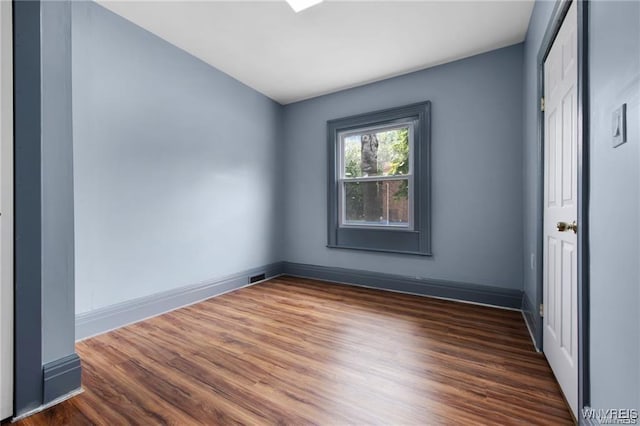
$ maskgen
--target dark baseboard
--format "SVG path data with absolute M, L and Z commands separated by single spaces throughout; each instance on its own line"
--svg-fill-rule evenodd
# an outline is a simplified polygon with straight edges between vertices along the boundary
M 84 313 L 76 316 L 76 339 L 79 340 L 99 334 L 136 322 L 231 291 L 250 285 L 251 278 L 264 273 L 265 280 L 280 275 L 282 271 L 282 263 L 279 262 L 248 270 L 229 276 L 203 283 L 155 294 Z
M 537 350 L 541 350 L 541 331 L 539 328 L 540 318 L 538 310 L 534 306 L 530 300 L 526 293 L 524 293 L 522 299 L 522 310 L 524 318 L 530 331 L 533 343 Z
M 80 359 L 76 353 L 70 355 L 43 365 L 43 406 L 61 397 L 79 389 L 81 386 L 81 372 L 82 368 Z
M 414 277 L 407 277 L 399 275 L 358 270 L 287 262 L 283 262 L 282 273 L 288 275 L 380 289 L 426 296 L 438 297 L 516 309 L 522 309 L 523 292 L 518 290 L 474 284 Z

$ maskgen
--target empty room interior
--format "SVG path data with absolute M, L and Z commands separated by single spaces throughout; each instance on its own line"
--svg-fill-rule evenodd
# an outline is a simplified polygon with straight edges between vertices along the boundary
M 0 419 L 3 425 L 248 424 L 327 425 L 640 424 L 640 0 L 370 1 L 321 0 L 193 1 L 0 0 Z

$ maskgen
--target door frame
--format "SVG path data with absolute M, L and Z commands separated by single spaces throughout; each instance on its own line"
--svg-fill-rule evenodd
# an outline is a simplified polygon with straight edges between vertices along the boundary
M 589 249 L 588 240 L 589 224 L 588 220 L 589 194 L 589 134 L 588 49 L 588 18 L 589 0 L 556 0 L 554 7 L 537 56 L 537 72 L 538 76 L 537 93 L 537 122 L 538 156 L 537 179 L 538 183 L 537 234 L 536 254 L 538 259 L 543 259 L 543 246 L 544 236 L 543 232 L 544 206 L 544 116 L 541 102 L 544 95 L 544 63 L 572 2 L 576 1 L 577 11 L 577 128 L 577 155 L 578 211 L 577 215 L 578 229 L 577 259 L 578 355 L 578 416 L 581 416 L 581 410 L 590 404 L 589 315 Z M 540 304 L 543 299 L 543 268 L 541 262 L 536 276 L 537 298 Z M 537 316 L 538 334 L 536 338 L 540 348 L 544 352 L 542 335 L 543 331 L 543 317 Z

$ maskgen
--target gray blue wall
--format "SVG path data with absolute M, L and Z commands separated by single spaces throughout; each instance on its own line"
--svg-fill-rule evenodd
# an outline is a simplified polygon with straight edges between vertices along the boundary
M 285 260 L 292 262 L 357 269 L 416 277 L 439 279 L 520 290 L 522 286 L 522 85 L 523 48 L 521 44 L 399 77 L 285 106 L 284 110 L 285 218 Z M 332 249 L 327 248 L 326 173 L 327 163 L 326 120 L 417 102 L 426 100 L 432 101 L 432 258 Z
M 537 123 L 538 105 L 538 83 L 537 56 L 549 21 L 555 4 L 553 1 L 536 1 L 532 14 L 524 45 L 523 94 L 523 133 L 522 137 L 523 145 L 523 201 L 524 205 L 522 226 L 524 247 L 523 254 L 523 286 L 526 300 L 524 307 L 532 319 L 529 324 L 537 339 L 540 335 L 538 311 L 537 307 L 543 302 L 538 298 L 537 284 L 541 273 L 542 261 L 538 257 L 537 249 L 538 239 L 538 219 L 540 180 L 538 168 L 539 162 L 539 152 Z
M 276 184 L 281 183 L 280 170 L 287 166 L 278 157 L 281 126 L 281 106 L 228 76 L 94 3 L 73 2 L 73 119 L 75 183 L 76 314 L 159 292 L 208 281 L 281 260 L 279 248 L 281 195 Z
M 590 194 L 591 314 L 591 362 L 592 406 L 596 408 L 640 408 L 640 159 L 640 2 L 595 1 L 590 3 L 590 132 L 591 190 Z M 611 145 L 612 112 L 623 103 L 627 103 L 628 125 L 628 143 L 614 149 Z

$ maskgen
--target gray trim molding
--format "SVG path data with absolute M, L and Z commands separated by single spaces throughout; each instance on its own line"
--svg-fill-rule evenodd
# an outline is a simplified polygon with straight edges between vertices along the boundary
M 40 1 L 13 1 L 14 102 L 14 251 L 15 284 L 14 301 L 14 415 L 19 415 L 40 406 L 42 401 L 42 262 L 41 145 L 41 78 Z
M 43 404 L 47 404 L 54 401 L 62 396 L 78 390 L 81 382 L 81 361 L 77 354 L 74 353 L 55 361 L 48 363 L 43 366 L 43 373 L 44 377 L 43 384 Z
M 251 269 L 232 275 L 210 281 L 163 292 L 113 305 L 103 308 L 76 315 L 75 331 L 77 340 L 84 339 L 182 307 L 250 285 L 250 278 L 259 274 L 265 274 L 265 280 L 282 274 L 282 263 L 275 263 Z
M 589 151 L 590 130 L 589 113 L 589 42 L 588 28 L 589 24 L 589 0 L 577 2 L 578 28 L 577 40 L 578 46 L 578 115 L 577 119 L 578 125 L 577 137 L 580 142 L 578 150 L 578 222 L 580 226 L 578 241 L 578 332 L 580 342 L 578 348 L 578 390 L 579 408 L 591 404 L 590 361 L 590 289 L 590 275 L 589 220 L 590 166 Z
M 74 357 L 73 320 L 74 281 L 73 276 L 73 203 L 71 112 L 71 6 L 69 0 L 56 2 L 35 1 L 13 1 L 14 105 L 14 213 L 15 244 L 14 345 L 14 415 L 18 417 L 43 407 L 43 397 L 53 400 L 80 386 L 80 369 L 69 365 L 67 358 Z M 60 366 L 54 364 L 46 379 L 42 364 L 65 358 L 64 367 L 70 369 L 70 373 L 58 374 Z
M 425 278 L 409 277 L 399 275 L 358 270 L 287 262 L 283 262 L 282 274 L 306 278 L 310 278 L 339 283 L 426 296 L 438 297 L 491 305 L 508 308 L 521 309 L 523 292 L 518 290 L 474 284 Z

